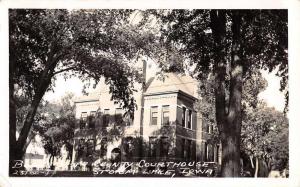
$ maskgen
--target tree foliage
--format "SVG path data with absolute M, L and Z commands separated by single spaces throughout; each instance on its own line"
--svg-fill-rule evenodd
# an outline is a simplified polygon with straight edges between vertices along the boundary
M 259 157 L 261 158 L 267 155 L 272 158 L 272 169 L 277 170 L 282 170 L 287 167 L 289 155 L 288 147 L 289 149 L 288 132 L 288 120 L 282 112 L 277 111 L 273 108 L 267 107 L 265 103 L 260 102 L 257 108 L 247 108 L 245 117 L 243 119 L 242 132 L 241 141 L 242 141 L 241 145 L 242 151 L 254 157 Z
M 24 154 L 24 148 L 27 137 L 30 132 L 39 105 L 45 93 L 53 88 L 55 84 L 56 75 L 61 74 L 67 79 L 74 75 L 85 81 L 94 80 L 97 84 L 101 77 L 105 77 L 105 82 L 110 85 L 109 89 L 113 100 L 119 101 L 131 117 L 136 106 L 135 101 L 131 94 L 134 92 L 134 81 L 142 82 L 141 74 L 134 68 L 130 68 L 129 64 L 139 61 L 139 56 L 143 54 L 143 46 L 152 41 L 151 34 L 137 29 L 130 24 L 129 17 L 133 10 L 77 10 L 71 11 L 60 9 L 53 10 L 49 9 L 11 9 L 9 12 L 9 56 L 10 64 L 9 68 L 10 112 L 10 155 L 11 161 L 18 159 Z M 20 135 L 18 139 L 16 137 L 16 111 L 18 107 L 16 104 L 16 98 L 19 94 L 23 95 L 29 103 L 24 122 L 20 131 Z
M 47 154 L 54 158 L 54 157 L 61 156 L 61 148 L 64 144 L 67 152 L 67 157 L 71 162 L 73 147 L 73 140 L 76 121 L 75 116 L 75 106 L 73 102 L 74 96 L 71 92 L 62 97 L 59 103 L 54 103 L 44 106 L 45 115 L 47 116 L 47 120 L 44 124 L 40 124 L 40 129 L 39 134 L 41 135 L 44 149 Z
M 181 54 L 189 60 L 182 61 L 183 64 L 189 63 L 190 67 L 194 66 L 195 76 L 200 80 L 206 80 L 208 76 L 213 76 L 213 89 L 215 101 L 215 110 L 216 120 L 222 144 L 222 176 L 229 176 L 231 177 L 240 175 L 240 139 L 242 120 L 242 95 L 244 84 L 247 80 L 252 78 L 259 70 L 264 69 L 270 71 L 277 70 L 277 75 L 281 77 L 281 91 L 285 91 L 287 101 L 288 97 L 287 83 L 288 75 L 287 50 L 288 46 L 287 33 L 287 10 L 160 10 L 156 11 L 150 10 L 149 12 L 157 16 L 158 22 L 162 23 L 161 30 L 162 34 L 160 40 L 165 43 L 166 50 L 176 48 Z M 256 102 L 255 96 L 254 99 L 250 104 L 255 106 Z M 258 92 L 253 92 L 252 95 L 257 96 Z

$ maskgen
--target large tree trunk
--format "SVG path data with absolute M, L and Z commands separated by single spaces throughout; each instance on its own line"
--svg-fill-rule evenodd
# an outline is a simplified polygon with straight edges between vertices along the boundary
M 16 140 L 16 107 L 12 102 L 11 104 L 11 100 L 13 100 L 13 95 L 10 99 L 10 131 L 9 160 L 9 174 L 17 173 L 16 172 L 16 170 L 22 169 L 24 165 L 24 158 L 27 146 L 28 146 L 28 136 L 30 132 L 31 127 L 33 123 L 34 117 L 35 115 L 41 99 L 44 94 L 46 90 L 45 88 L 42 96 L 39 96 L 43 93 L 38 94 L 35 98 L 31 105 L 26 117 L 23 127 L 19 136 L 18 140 Z M 42 86 L 45 87 L 46 85 Z
M 21 132 L 20 132 L 18 140 L 16 140 L 16 105 L 14 97 L 14 84 L 13 80 L 14 74 L 14 66 L 13 68 L 14 62 L 12 58 L 9 70 L 10 70 L 9 87 L 10 91 L 9 96 L 10 101 L 9 102 L 10 113 L 9 122 L 9 141 L 10 139 L 9 148 L 9 175 L 15 172 L 17 168 L 14 166 L 20 166 L 20 162 L 24 162 L 24 156 L 28 143 L 27 139 L 29 134 L 39 105 L 42 98 L 49 87 L 51 83 L 51 80 L 53 76 L 53 72 L 58 61 L 58 58 L 54 58 L 54 54 L 51 52 L 48 60 L 47 65 L 44 70 L 40 77 L 39 86 L 35 90 L 35 94 L 33 98 L 27 113 Z
M 222 177 L 240 177 L 240 143 L 241 121 L 242 123 L 241 114 L 242 82 L 243 68 L 241 63 L 239 51 L 240 51 L 240 16 L 233 12 L 232 19 L 232 31 L 233 35 L 232 52 L 232 60 L 230 66 L 229 65 L 230 80 L 229 107 L 226 106 L 225 94 L 226 86 L 225 88 L 226 66 L 226 54 L 224 54 L 224 44 L 226 33 L 226 13 L 222 10 L 212 10 L 210 15 L 211 17 L 211 25 L 215 46 L 215 54 L 214 58 L 215 62 L 215 86 L 216 117 L 217 125 L 219 129 L 222 146 L 222 160 L 221 173 Z
M 16 102 L 14 96 L 14 85 L 13 78 L 14 60 L 12 59 L 10 59 L 9 72 L 10 72 L 9 81 L 9 174 L 11 174 L 15 172 L 15 169 L 12 168 L 15 166 L 17 160 L 23 160 L 22 156 L 23 154 L 20 148 L 19 150 L 16 143 Z

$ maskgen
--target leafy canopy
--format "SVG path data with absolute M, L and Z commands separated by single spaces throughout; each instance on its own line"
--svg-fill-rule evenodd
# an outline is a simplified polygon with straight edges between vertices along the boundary
M 133 89 L 133 80 L 142 81 L 139 72 L 135 68 L 130 68 L 129 63 L 133 63 L 138 61 L 139 57 L 143 52 L 142 47 L 152 40 L 151 35 L 137 29 L 136 26 L 130 24 L 129 16 L 132 14 L 133 10 L 77 10 L 71 11 L 59 9 L 54 10 L 48 9 L 36 9 L 32 10 L 28 9 L 14 9 L 9 11 L 10 57 L 10 75 L 12 83 L 18 88 L 15 94 L 22 94 L 31 100 L 40 92 L 41 88 L 42 80 L 50 79 L 51 83 L 46 90 L 51 90 L 54 84 L 56 75 L 62 72 L 66 79 L 72 76 L 77 76 L 85 81 L 91 79 L 95 80 L 97 84 L 101 77 L 105 77 L 106 83 L 110 85 L 110 90 L 113 99 L 122 101 L 123 105 L 129 112 L 133 112 L 134 106 L 134 100 L 131 96 Z
M 240 30 L 240 56 L 243 63 L 244 75 L 244 79 L 248 79 L 259 70 L 277 71 L 277 76 L 281 77 L 280 90 L 284 92 L 286 97 L 286 108 L 288 104 L 288 31 L 287 10 L 221 10 L 225 15 L 225 25 L 226 25 L 224 38 L 221 41 L 221 54 L 226 60 L 226 67 L 230 69 L 230 62 L 232 62 L 233 39 L 232 16 L 237 11 L 241 17 Z M 156 16 L 158 23 L 161 23 L 161 40 L 169 52 L 175 47 L 187 60 L 183 63 L 189 63 L 189 67 L 195 66 L 194 71 L 199 80 L 207 79 L 209 73 L 214 73 L 217 62 L 214 61 L 214 52 L 216 48 L 212 30 L 213 24 L 210 16 L 211 10 L 199 10 L 195 9 L 191 10 L 179 9 L 181 10 L 149 10 L 145 12 L 145 16 L 151 14 Z M 228 88 L 230 76 L 227 72 L 226 79 L 227 88 Z

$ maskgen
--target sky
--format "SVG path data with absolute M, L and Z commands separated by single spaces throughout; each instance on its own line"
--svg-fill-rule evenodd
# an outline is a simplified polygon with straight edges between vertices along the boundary
M 265 100 L 269 107 L 275 107 L 278 111 L 282 111 L 284 110 L 285 100 L 284 95 L 283 93 L 279 91 L 280 85 L 280 78 L 275 75 L 275 72 L 268 73 L 267 71 L 263 71 L 262 73 L 264 78 L 268 81 L 268 85 L 265 91 L 261 92 L 259 95 L 259 99 L 261 99 Z M 54 92 L 50 91 L 45 94 L 44 99 L 52 102 L 57 101 L 68 92 L 71 92 L 75 94 L 75 96 L 80 96 L 84 94 L 82 92 L 83 84 L 81 80 L 77 78 L 73 78 L 65 80 L 63 77 L 58 76 L 55 84 L 56 84 L 54 88 Z
M 265 91 L 261 92 L 258 97 L 261 99 L 265 100 L 270 107 L 275 107 L 277 110 L 282 111 L 284 110 L 285 104 L 285 98 L 283 93 L 279 91 L 280 87 L 280 77 L 278 77 L 274 74 L 277 72 L 273 72 L 269 73 L 267 71 L 263 71 L 262 73 L 263 77 L 267 80 L 268 84 L 268 86 Z

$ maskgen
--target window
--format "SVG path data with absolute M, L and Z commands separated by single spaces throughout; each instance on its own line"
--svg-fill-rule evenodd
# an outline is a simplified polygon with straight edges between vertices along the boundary
M 165 105 L 167 106 L 163 106 L 162 109 L 162 121 L 163 119 L 162 124 L 165 125 L 169 125 L 169 105 Z
M 188 119 L 188 124 L 187 128 L 191 129 L 192 125 L 192 112 L 193 111 L 189 110 Z
M 88 118 L 88 127 L 91 128 L 95 128 L 95 121 L 96 111 L 92 111 L 91 110 L 90 115 Z
M 87 112 L 82 112 L 81 115 L 81 119 L 84 121 L 88 120 L 87 119 Z
M 205 132 L 208 133 L 209 133 L 210 129 L 210 124 L 207 124 L 206 122 L 205 127 Z
M 213 124 L 209 125 L 209 132 L 210 134 L 213 133 L 213 125 L 211 125 Z
M 182 120 L 182 126 L 185 127 L 185 123 L 186 113 L 186 109 L 187 108 L 183 107 Z
M 157 125 L 158 119 L 158 107 L 157 106 L 153 106 L 152 108 L 151 106 L 151 125 Z
M 115 113 L 115 120 L 118 126 L 119 125 L 121 124 L 123 120 L 121 119 L 123 119 L 122 116 L 122 108 L 116 108 Z
M 95 118 L 96 114 L 96 111 L 91 111 L 90 114 L 90 116 L 94 116 Z
M 80 125 L 80 129 L 83 129 L 85 127 L 87 120 L 87 112 L 82 112 L 81 114 Z
M 108 126 L 109 122 L 109 116 L 110 118 L 109 113 L 109 109 L 104 109 L 103 118 L 103 126 L 106 127 Z
M 156 158 L 156 150 L 157 138 L 155 137 L 149 137 L 149 156 L 152 158 Z
M 95 117 L 93 116 L 89 116 L 88 119 L 88 128 L 95 128 Z
M 177 125 L 182 126 L 182 114 L 183 116 L 182 112 L 182 108 L 178 106 L 177 106 L 176 121 Z
M 168 137 L 161 137 L 160 146 L 160 150 L 161 154 L 160 152 L 161 157 L 165 157 L 164 158 L 168 157 L 168 153 L 169 147 Z
M 214 146 L 212 144 L 208 144 L 207 149 L 207 159 L 209 162 L 214 161 Z

